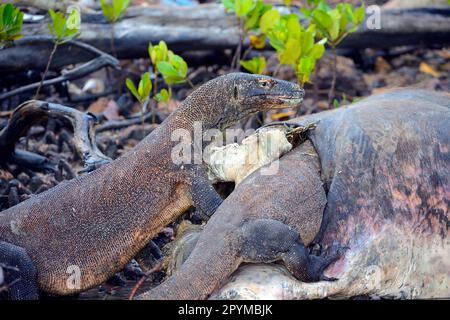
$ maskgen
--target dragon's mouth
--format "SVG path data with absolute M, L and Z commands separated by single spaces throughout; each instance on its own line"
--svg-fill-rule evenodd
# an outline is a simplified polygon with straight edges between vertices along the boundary
M 280 109 L 288 107 L 296 107 L 300 105 L 302 103 L 303 99 L 303 93 L 301 92 L 300 91 L 298 95 L 289 95 L 291 96 L 283 95 L 271 95 L 273 99 L 277 102 L 279 102 L 272 108 L 275 109 Z
M 277 99 L 278 99 L 284 103 L 290 106 L 297 106 L 301 104 L 303 100 L 303 97 L 277 97 Z
M 296 107 L 302 103 L 304 95 L 304 91 L 299 91 L 292 94 L 291 95 L 275 94 L 267 93 L 255 95 L 258 96 L 264 96 L 267 98 L 271 98 L 269 99 L 276 103 L 270 108 L 273 109 L 279 109 L 289 107 Z

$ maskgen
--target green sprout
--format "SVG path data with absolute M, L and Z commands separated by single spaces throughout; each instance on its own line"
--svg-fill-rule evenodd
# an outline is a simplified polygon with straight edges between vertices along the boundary
M 266 36 L 260 31 L 260 21 L 265 12 L 269 11 L 273 6 L 269 4 L 265 4 L 262 0 L 221 0 L 227 11 L 235 12 L 240 32 L 239 30 L 240 39 L 234 56 L 232 60 L 231 68 L 233 69 L 237 68 L 238 62 L 246 57 L 252 48 L 263 49 L 265 45 Z M 244 41 L 249 36 L 250 46 L 242 55 L 242 49 Z
M 105 17 L 111 25 L 111 50 L 114 56 L 117 56 L 114 39 L 115 35 L 115 23 L 120 20 L 123 15 L 127 9 L 130 3 L 130 0 L 113 0 L 109 2 L 105 0 L 100 0 L 102 12 Z
M 147 72 L 142 75 L 137 88 L 132 80 L 128 78 L 126 80 L 126 85 L 135 98 L 137 99 L 141 106 L 141 118 L 142 126 L 144 123 L 144 111 L 145 107 L 149 100 L 152 88 L 152 84 L 150 74 Z
M 43 83 L 47 75 L 55 54 L 59 45 L 61 45 L 76 38 L 80 35 L 81 22 L 81 18 L 78 10 L 73 9 L 68 13 L 67 17 L 61 12 L 56 12 L 50 8 L 49 12 L 51 20 L 48 25 L 48 28 L 53 40 L 54 45 L 52 50 L 45 70 L 43 75 L 39 86 L 36 91 L 35 96 L 39 95 L 41 88 L 42 90 Z
M 22 28 L 24 15 L 19 8 L 14 8 L 13 4 L 8 3 L 0 5 L 0 43 L 11 42 L 16 40 L 24 36 L 20 33 Z
M 183 58 L 169 50 L 166 43 L 162 40 L 156 45 L 149 44 L 148 49 L 149 56 L 153 67 L 153 76 L 154 82 L 152 85 L 150 72 L 145 73 L 141 78 L 138 88 L 137 89 L 131 79 L 126 79 L 126 85 L 133 95 L 140 103 L 143 111 L 145 106 L 150 102 L 150 95 L 153 89 L 153 99 L 158 102 L 162 102 L 166 103 L 170 101 L 172 94 L 172 85 L 187 81 L 192 87 L 192 83 L 187 78 L 188 67 Z M 163 88 L 158 93 L 158 75 L 161 74 L 168 88 L 169 89 Z M 155 123 L 156 117 L 155 119 L 156 113 L 153 113 L 152 122 Z
M 152 83 L 150 79 L 150 74 L 147 72 L 142 75 L 137 88 L 136 87 L 132 80 L 128 78 L 126 80 L 126 85 L 133 95 L 138 101 L 139 103 L 144 104 L 149 97 L 152 89 Z
M 298 15 L 294 14 L 289 14 L 281 16 L 277 10 L 273 9 L 265 13 L 261 20 L 261 30 L 268 35 L 270 44 L 276 51 L 280 64 L 284 64 L 292 66 L 296 74 L 298 82 L 301 86 L 310 81 L 310 77 L 315 68 L 316 63 L 323 55 L 325 51 L 324 45 L 327 39 L 321 39 L 315 42 L 316 32 L 315 25 L 310 25 L 307 30 L 300 24 Z
M 118 21 L 120 19 L 127 9 L 130 3 L 130 0 L 113 0 L 110 2 L 105 1 L 107 0 L 100 0 L 101 5 L 101 9 L 104 15 L 110 23 L 114 23 Z
M 154 70 L 154 93 L 155 99 L 159 102 L 167 102 L 170 100 L 172 91 L 170 87 L 174 84 L 181 83 L 187 81 L 187 76 L 188 66 L 182 57 L 173 53 L 172 51 L 168 49 L 167 45 L 164 41 L 160 41 L 158 45 L 149 44 L 149 54 Z M 158 94 L 157 78 L 159 73 L 162 75 L 164 80 L 168 87 L 169 90 L 163 89 Z
M 350 34 L 356 31 L 365 18 L 365 9 L 364 4 L 356 9 L 352 4 L 346 3 L 340 3 L 333 9 L 322 0 L 315 0 L 313 4 L 313 8 L 303 10 L 305 16 L 311 18 L 311 23 L 315 25 L 317 29 L 317 36 L 321 38 L 326 38 L 328 44 L 331 48 L 333 53 L 333 72 L 332 81 L 329 93 L 329 104 L 334 97 L 337 72 L 337 60 L 336 47 Z
M 242 60 L 241 59 L 240 63 L 246 70 L 255 74 L 263 74 L 266 68 L 266 59 L 262 56 L 258 56 L 246 61 Z

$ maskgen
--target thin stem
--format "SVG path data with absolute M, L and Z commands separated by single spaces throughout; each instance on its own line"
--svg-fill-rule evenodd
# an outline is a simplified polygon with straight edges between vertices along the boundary
M 331 105 L 331 103 L 335 93 L 335 89 L 337 74 L 337 59 L 336 48 L 334 44 L 331 44 L 331 45 L 333 56 L 332 76 L 332 80 L 328 98 L 328 105 Z
M 320 60 L 318 60 L 315 67 L 313 75 L 313 86 L 314 98 L 313 104 L 315 105 L 317 102 L 319 98 L 319 94 L 318 79 L 318 71 L 320 64 Z
M 248 55 L 251 51 L 253 49 L 252 46 L 250 46 L 244 51 L 244 55 L 243 53 L 241 60 L 245 60 Z
M 234 56 L 233 57 L 231 67 L 231 69 L 236 70 L 239 68 L 239 62 L 241 58 L 241 54 L 244 38 L 244 32 L 243 19 L 242 21 L 241 17 L 237 17 L 238 21 L 239 29 L 239 42 Z
M 195 87 L 191 80 L 188 78 L 186 78 L 187 83 L 191 86 L 192 89 L 196 88 Z
M 154 85 L 153 83 L 154 96 L 156 97 L 158 90 L 158 71 L 155 66 L 154 71 Z
M 145 99 L 147 100 L 142 103 L 141 104 L 141 120 L 142 130 L 144 130 L 145 119 L 144 114 L 144 110 L 146 109 L 145 105 L 149 103 L 148 100 L 149 99 Z
M 37 88 L 34 99 L 36 99 L 39 94 L 41 89 L 42 89 L 43 83 L 47 75 L 53 59 L 57 49 L 59 42 L 55 40 L 53 48 L 51 53 L 45 70 L 38 88 Z
M 112 55 L 115 57 L 117 57 L 117 54 L 115 46 L 115 39 L 114 41 L 115 33 L 115 22 L 112 22 L 111 25 L 111 45 Z
M 154 83 L 153 87 L 154 93 L 153 92 L 155 99 L 158 91 L 158 71 L 155 65 L 154 67 Z M 153 103 L 153 105 L 154 109 L 152 115 L 152 124 L 155 124 L 156 122 L 156 110 L 158 106 L 157 102 Z
M 276 68 L 273 73 L 273 77 L 276 78 L 280 70 L 282 65 L 280 64 L 282 63 L 278 63 L 277 67 Z

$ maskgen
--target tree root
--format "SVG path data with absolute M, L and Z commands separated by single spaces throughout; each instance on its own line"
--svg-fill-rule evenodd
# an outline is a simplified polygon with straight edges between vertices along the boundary
M 85 167 L 84 172 L 89 172 L 108 162 L 112 161 L 112 159 L 104 155 L 98 148 L 95 142 L 95 132 L 94 125 L 97 121 L 96 117 L 89 113 L 84 113 L 75 109 L 58 104 L 41 101 L 33 100 L 24 103 L 14 110 L 6 127 L 0 131 L 0 162 L 16 162 L 21 165 L 29 167 L 44 166 L 49 166 L 49 169 L 54 169 L 53 166 L 49 165 L 48 160 L 44 157 L 24 151 L 15 150 L 15 144 L 32 126 L 38 123 L 45 122 L 50 117 L 63 118 L 70 121 L 74 132 L 73 143 L 76 150 L 83 162 Z

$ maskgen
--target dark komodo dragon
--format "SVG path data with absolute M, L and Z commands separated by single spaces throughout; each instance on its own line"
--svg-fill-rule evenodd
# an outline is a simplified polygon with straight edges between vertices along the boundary
M 263 176 L 257 171 L 246 178 L 222 204 L 207 224 L 191 254 L 178 271 L 159 286 L 141 295 L 140 299 L 205 299 L 222 284 L 241 262 L 269 262 L 281 259 L 294 276 L 301 279 L 306 276 L 317 280 L 324 265 L 313 263 L 322 258 L 323 263 L 333 261 L 334 255 L 291 260 L 294 255 L 306 256 L 297 232 L 311 238 L 303 224 L 310 224 L 310 230 L 315 232 L 318 218 L 323 216 L 321 228 L 314 241 L 329 251 L 339 245 L 347 247 L 337 252 L 343 254 L 339 261 L 330 265 L 323 274 L 340 280 L 299 284 L 295 289 L 298 298 L 322 298 L 328 296 L 351 296 L 377 294 L 385 296 L 410 297 L 448 297 L 450 293 L 450 242 L 448 237 L 450 197 L 450 96 L 426 91 L 399 90 L 371 97 L 349 107 L 307 116 L 290 121 L 294 125 L 306 126 L 317 122 L 317 128 L 308 132 L 309 140 L 281 158 L 279 172 L 274 176 Z
M 48 191 L 0 213 L 0 261 L 19 267 L 19 281 L 14 282 L 9 291 L 10 298 L 36 298 L 36 286 L 32 283 L 36 276 L 39 288 L 45 292 L 62 295 L 77 293 L 100 284 L 120 270 L 163 228 L 192 205 L 207 215 L 211 215 L 222 201 L 209 182 L 202 166 L 193 164 L 175 165 L 171 158 L 172 148 L 180 142 L 172 140 L 173 130 L 184 129 L 192 134 L 196 120 L 202 123 L 203 130 L 214 128 L 222 129 L 251 114 L 270 109 L 297 106 L 301 101 L 305 92 L 295 84 L 264 76 L 239 73 L 232 73 L 215 79 L 198 88 L 184 101 L 182 106 L 131 151 L 117 160 L 94 171 L 69 182 L 65 182 Z M 73 270 L 79 270 L 81 278 L 78 286 L 67 285 L 67 280 Z

